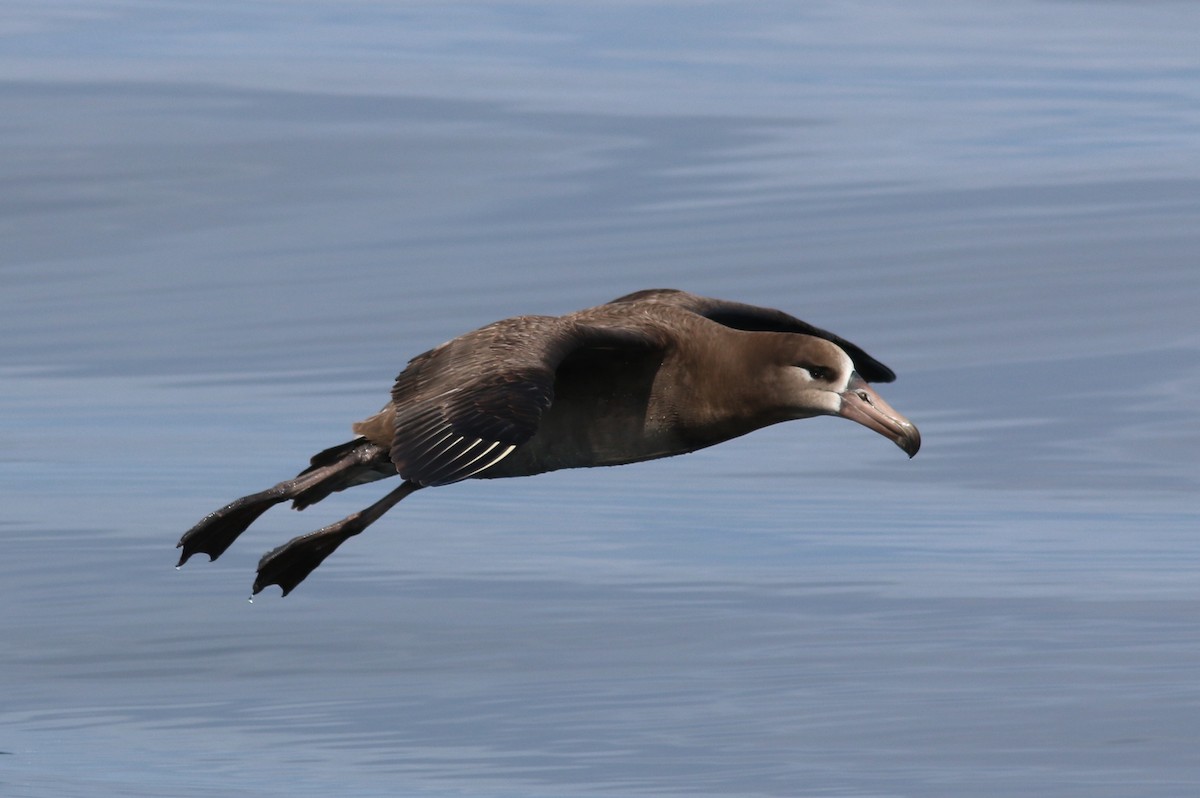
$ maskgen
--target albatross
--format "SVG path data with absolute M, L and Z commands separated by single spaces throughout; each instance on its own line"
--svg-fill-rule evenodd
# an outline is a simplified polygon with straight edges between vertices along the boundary
M 380 412 L 353 425 L 354 439 L 317 453 L 297 476 L 236 500 L 207 515 L 181 537 L 179 567 L 197 552 L 216 560 L 266 509 L 288 500 L 299 510 L 347 488 L 399 475 L 401 484 L 365 509 L 267 552 L 259 563 L 252 593 L 277 584 L 285 597 L 347 539 L 362 532 L 396 504 L 418 490 L 467 480 L 527 476 L 561 469 L 618 465 L 690 453 L 780 422 L 826 415 L 850 419 L 893 441 L 912 458 L 921 446 L 918 428 L 889 405 L 869 384 L 894 381 L 895 373 L 851 342 L 781 311 L 669 289 L 650 289 L 633 293 L 598 306 L 559 316 L 525 315 L 498 321 L 453 339 L 412 359 L 396 379 L 388 402 Z

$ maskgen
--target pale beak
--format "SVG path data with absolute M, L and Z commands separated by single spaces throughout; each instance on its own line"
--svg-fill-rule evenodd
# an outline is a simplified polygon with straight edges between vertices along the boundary
M 911 457 L 915 456 L 921 445 L 920 432 L 910 421 L 896 411 L 867 383 L 858 374 L 853 374 L 845 391 L 840 394 L 841 404 L 838 415 L 861 424 L 892 440 Z

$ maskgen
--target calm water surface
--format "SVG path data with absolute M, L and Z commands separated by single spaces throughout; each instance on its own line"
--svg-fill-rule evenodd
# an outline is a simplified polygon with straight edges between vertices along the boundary
M 1171 796 L 1200 795 L 1200 267 L 1200 12 L 1190 4 L 1016 2 L 595 4 L 157 3 L 11 3 L 0 16 L 0 674 L 0 796 L 125 796 Z M 422 492 L 329 561 L 291 597 L 244 601 L 261 552 L 369 503 L 383 487 L 346 492 L 302 514 L 272 511 L 217 563 L 173 569 L 178 534 L 220 503 L 285 477 L 379 406 L 406 358 L 463 331 L 510 314 L 566 312 L 655 285 L 781 307 L 854 339 L 902 375 L 882 393 L 921 426 L 926 446 L 914 461 L 863 429 L 829 418 L 782 426 L 683 459 Z

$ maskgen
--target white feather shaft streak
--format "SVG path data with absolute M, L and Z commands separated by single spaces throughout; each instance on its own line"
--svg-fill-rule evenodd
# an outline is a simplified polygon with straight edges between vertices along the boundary
M 515 443 L 507 446 L 501 453 L 484 464 L 474 469 L 469 472 L 456 477 L 456 481 L 469 478 L 486 470 L 502 460 L 512 452 L 516 447 Z

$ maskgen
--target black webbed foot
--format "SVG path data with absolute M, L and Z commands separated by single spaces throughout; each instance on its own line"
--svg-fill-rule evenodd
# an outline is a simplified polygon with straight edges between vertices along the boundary
M 244 531 L 260 516 L 271 507 L 284 499 L 276 492 L 265 491 L 261 493 L 240 498 L 206 516 L 182 536 L 176 546 L 182 550 L 177 566 L 182 566 L 193 555 L 201 552 L 209 555 L 211 561 L 222 555 L 237 538 Z
M 312 464 L 293 479 L 281 482 L 269 489 L 240 498 L 208 515 L 182 536 L 177 545 L 182 550 L 178 565 L 182 566 L 195 553 L 204 552 L 214 561 L 260 516 L 269 508 L 281 502 L 293 500 L 296 509 L 301 509 L 345 488 L 395 475 L 385 451 L 379 446 L 359 438 L 327 450 L 314 457 Z
M 252 594 L 256 595 L 269 585 L 279 585 L 285 597 L 347 539 L 362 532 L 402 499 L 420 488 L 418 484 L 406 481 L 372 505 L 337 522 L 311 533 L 296 538 L 264 555 L 258 564 L 258 574 L 252 589 Z
M 311 533 L 297 537 L 265 554 L 260 560 L 256 579 L 251 594 L 256 595 L 269 585 L 275 584 L 282 588 L 282 595 L 286 596 L 347 539 L 361 532 L 364 526 L 355 522 L 358 518 L 357 514 Z

